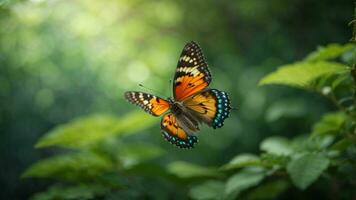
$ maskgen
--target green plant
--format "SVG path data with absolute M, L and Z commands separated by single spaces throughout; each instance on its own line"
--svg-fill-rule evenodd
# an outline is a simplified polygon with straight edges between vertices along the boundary
M 121 117 L 104 114 L 79 118 L 55 128 L 43 136 L 36 144 L 36 148 L 55 148 L 60 154 L 39 161 L 28 168 L 23 174 L 23 178 L 48 178 L 56 181 L 47 190 L 35 195 L 31 199 L 115 199 L 119 197 L 123 199 L 167 199 L 173 196 L 177 199 L 189 198 L 196 199 L 274 199 L 287 191 L 296 190 L 304 191 L 317 186 L 327 194 L 337 199 L 356 197 L 354 190 L 343 190 L 343 188 L 355 188 L 356 134 L 355 118 L 356 94 L 356 49 L 354 44 L 330 44 L 311 53 L 304 60 L 283 66 L 261 79 L 260 86 L 275 84 L 298 88 L 307 92 L 320 94 L 330 100 L 335 106 L 335 111 L 325 114 L 310 128 L 310 132 L 293 138 L 282 137 L 283 133 L 276 133 L 275 136 L 264 139 L 260 144 L 260 154 L 245 153 L 236 155 L 230 162 L 215 167 L 198 165 L 187 161 L 169 159 L 166 150 L 145 140 L 138 141 L 134 139 L 136 133 L 143 133 L 153 124 L 157 124 L 158 120 L 142 112 L 134 113 Z M 291 114 L 299 112 L 297 107 L 291 107 L 287 104 L 277 108 L 282 109 L 290 108 Z M 275 121 L 278 117 L 278 113 L 272 113 L 269 117 Z
M 335 105 L 336 110 L 331 113 L 327 113 L 310 129 L 310 133 L 290 139 L 280 136 L 266 138 L 260 145 L 261 155 L 240 154 L 227 163 L 218 168 L 201 166 L 181 161 L 174 161 L 169 163 L 149 162 L 163 155 L 166 151 L 154 145 L 143 142 L 139 144 L 123 142 L 126 137 L 153 124 L 155 120 L 144 113 L 134 113 L 122 118 L 117 118 L 112 116 L 98 115 L 78 119 L 56 128 L 41 138 L 36 147 L 58 146 L 71 149 L 66 154 L 39 161 L 24 172 L 23 177 L 41 177 L 52 178 L 62 181 L 50 187 L 46 192 L 35 195 L 32 199 L 90 199 L 96 197 L 104 197 L 108 198 L 114 194 L 118 194 L 122 197 L 133 198 L 148 197 L 155 198 L 165 198 L 171 195 L 172 191 L 168 190 L 155 193 L 153 189 L 134 187 L 139 182 L 144 185 L 149 180 L 168 182 L 167 187 L 177 187 L 187 191 L 190 197 L 194 199 L 234 199 L 238 197 L 249 199 L 273 199 L 283 192 L 293 187 L 303 190 L 313 186 L 314 182 L 321 181 L 326 189 L 339 197 L 356 195 L 351 191 L 347 194 L 333 188 L 335 184 L 355 188 L 356 134 L 355 108 L 356 100 L 354 96 L 356 85 L 352 78 L 356 65 L 349 66 L 355 62 L 356 49 L 354 44 L 341 45 L 337 44 L 330 44 L 311 53 L 303 60 L 293 64 L 281 66 L 278 70 L 267 75 L 260 81 L 260 85 L 276 84 L 299 88 L 310 92 L 316 92 L 331 100 Z M 185 184 L 193 185 L 189 190 Z
M 267 138 L 259 145 L 262 152 L 259 156 L 250 154 L 238 155 L 228 163 L 222 166 L 220 170 L 225 172 L 228 176 L 225 182 L 209 182 L 198 184 L 192 188 L 190 194 L 195 199 L 222 197 L 228 199 L 239 197 L 243 199 L 273 199 L 283 192 L 292 187 L 296 187 L 304 191 L 318 181 L 323 182 L 325 191 L 337 199 L 345 197 L 350 198 L 356 194 L 352 191 L 348 193 L 339 188 L 342 185 L 349 188 L 355 188 L 356 184 L 354 175 L 356 167 L 355 160 L 356 127 L 355 92 L 356 84 L 353 73 L 356 68 L 355 60 L 356 52 L 355 45 L 351 44 L 342 45 L 338 44 L 331 44 L 324 47 L 320 47 L 300 62 L 281 66 L 278 70 L 269 74 L 262 79 L 259 84 L 265 85 L 275 84 L 299 88 L 311 92 L 319 93 L 332 101 L 337 109 L 335 112 L 325 114 L 311 129 L 309 134 L 290 139 L 279 136 Z M 220 190 L 211 190 L 212 186 Z M 202 193 L 210 196 L 206 198 Z

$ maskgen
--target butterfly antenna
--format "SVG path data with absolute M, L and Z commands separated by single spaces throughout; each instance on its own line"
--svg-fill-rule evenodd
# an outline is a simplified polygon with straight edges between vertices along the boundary
M 138 84 L 139 86 L 147 90 L 149 90 L 162 96 L 163 97 L 167 98 L 166 95 L 165 95 L 162 93 L 156 90 L 146 87 L 141 84 Z

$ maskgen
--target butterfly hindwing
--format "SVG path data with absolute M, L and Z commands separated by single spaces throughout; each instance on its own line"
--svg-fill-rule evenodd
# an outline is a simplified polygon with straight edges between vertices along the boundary
M 201 92 L 184 101 L 184 105 L 196 115 L 202 121 L 208 125 L 213 127 L 214 129 L 222 127 L 225 119 L 227 118 L 230 112 L 231 107 L 230 106 L 230 101 L 227 93 L 220 91 L 216 89 L 210 89 Z
M 154 116 L 160 116 L 170 108 L 170 106 L 169 102 L 159 97 L 149 94 L 141 92 L 130 91 L 125 93 L 125 98 L 131 103 L 139 106 L 145 111 L 150 114 Z
M 195 143 L 199 142 L 198 141 L 197 137 L 193 135 L 190 135 L 178 125 L 178 123 L 177 119 L 175 115 L 171 113 L 169 113 L 164 115 L 162 119 L 161 124 L 162 133 L 165 139 L 171 143 L 181 148 L 193 148 Z
M 186 44 L 183 50 L 179 59 L 175 74 L 173 85 L 173 92 L 175 100 L 181 101 L 200 91 L 201 91 L 207 87 L 211 81 L 211 75 L 209 71 L 208 66 L 204 58 L 201 48 L 193 41 Z

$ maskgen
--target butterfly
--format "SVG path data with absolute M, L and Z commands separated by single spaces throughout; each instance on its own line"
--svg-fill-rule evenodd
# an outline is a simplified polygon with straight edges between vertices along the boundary
M 165 139 L 171 143 L 181 148 L 193 148 L 198 141 L 197 135 L 193 134 L 199 130 L 199 126 L 202 122 L 215 129 L 222 127 L 226 118 L 228 118 L 230 111 L 230 100 L 226 92 L 223 92 L 216 89 L 211 89 L 208 87 L 212 79 L 211 75 L 201 49 L 197 43 L 191 41 L 185 45 L 180 56 L 173 81 L 173 97 L 166 99 L 153 95 L 142 92 L 132 91 L 125 92 L 125 97 L 129 102 L 138 106 L 148 113 L 154 116 L 159 116 L 163 115 L 161 122 L 161 131 Z

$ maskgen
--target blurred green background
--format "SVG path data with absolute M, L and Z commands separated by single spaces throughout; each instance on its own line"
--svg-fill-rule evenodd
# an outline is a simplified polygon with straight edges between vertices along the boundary
M 101 113 L 120 117 L 139 109 L 127 103 L 122 96 L 126 90 L 140 90 L 138 83 L 154 89 L 167 96 L 171 94 L 169 81 L 172 77 L 181 51 L 186 42 L 193 40 L 201 45 L 213 76 L 211 87 L 230 93 L 232 105 L 238 109 L 233 111 L 222 129 L 214 130 L 204 127 L 199 133 L 199 142 L 194 150 L 181 150 L 164 141 L 160 132 L 159 118 L 155 118 L 150 126 L 125 139 L 123 143 L 145 142 L 159 147 L 165 154 L 163 158 L 155 161 L 163 164 L 173 160 L 182 160 L 206 166 L 218 166 L 230 160 L 234 155 L 244 152 L 257 153 L 260 140 L 272 135 L 279 135 L 290 137 L 308 132 L 311 124 L 327 111 L 335 109 L 330 103 L 316 95 L 282 87 L 256 87 L 260 78 L 280 65 L 300 59 L 320 45 L 336 42 L 345 44 L 351 37 L 351 28 L 347 26 L 353 16 L 353 1 L 349 0 L 289 0 L 273 0 L 269 1 L 253 0 L 227 1 L 174 1 L 108 0 L 104 1 L 86 0 L 50 0 L 0 1 L 0 143 L 0 171 L 1 199 L 25 199 L 37 192 L 42 191 L 55 181 L 50 179 L 20 179 L 21 174 L 28 166 L 36 161 L 69 150 L 61 148 L 35 149 L 38 138 L 57 125 L 68 122 L 78 117 Z

